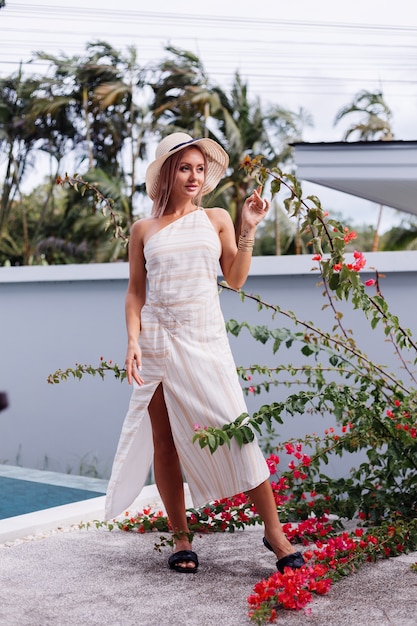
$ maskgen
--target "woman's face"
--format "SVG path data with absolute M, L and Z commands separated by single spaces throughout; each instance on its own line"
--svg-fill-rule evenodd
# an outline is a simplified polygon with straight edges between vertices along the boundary
M 199 149 L 192 147 L 185 151 L 180 162 L 178 171 L 172 189 L 171 196 L 179 199 L 183 199 L 187 198 L 192 199 L 199 195 L 203 186 L 205 178 L 205 164 L 203 155 Z

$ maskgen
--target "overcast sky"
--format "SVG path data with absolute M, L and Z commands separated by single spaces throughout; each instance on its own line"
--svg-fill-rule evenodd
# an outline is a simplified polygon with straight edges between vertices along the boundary
M 187 0 L 161 0 L 153 5 L 135 0 L 49 0 L 30 4 L 21 0 L 7 0 L 6 7 L 0 11 L 0 76 L 4 77 L 17 69 L 21 60 L 25 71 L 45 71 L 45 65 L 27 65 L 33 51 L 42 50 L 55 54 L 64 53 L 69 56 L 82 54 L 88 41 L 105 40 L 121 50 L 132 44 L 139 50 L 139 62 L 144 64 L 164 58 L 164 45 L 170 44 L 196 53 L 201 59 L 211 80 L 226 88 L 231 85 L 236 69 L 248 83 L 250 97 L 260 97 L 264 104 L 276 104 L 295 110 L 303 107 L 313 115 L 314 128 L 305 130 L 304 141 L 336 141 L 341 139 L 345 125 L 333 126 L 338 109 L 351 102 L 357 91 L 381 89 L 393 113 L 392 125 L 396 139 L 417 140 L 417 13 L 411 0 L 352 0 L 348 3 L 339 3 L 332 0 L 296 0 L 292 2 L 241 0 L 211 0 L 207 3 L 191 3 Z M 368 212 L 371 222 L 378 208 L 365 201 L 356 201 L 335 192 L 328 192 L 329 201 L 336 199 L 342 208 L 355 205 L 358 216 Z M 393 212 L 387 211 L 386 220 L 398 219 Z

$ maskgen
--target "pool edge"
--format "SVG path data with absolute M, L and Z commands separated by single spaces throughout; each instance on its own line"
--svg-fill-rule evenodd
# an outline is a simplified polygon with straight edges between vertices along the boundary
M 35 536 L 51 531 L 97 520 L 104 520 L 104 512 L 105 496 L 100 496 L 95 498 L 50 508 L 0 520 L 0 544 Z M 129 507 L 131 511 L 138 511 L 147 506 L 162 508 L 161 500 L 156 485 L 149 485 L 144 487 L 135 502 Z

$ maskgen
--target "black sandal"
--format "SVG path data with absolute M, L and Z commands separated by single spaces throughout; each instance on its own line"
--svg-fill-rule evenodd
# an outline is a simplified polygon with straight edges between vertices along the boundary
M 302 567 L 305 563 L 301 552 L 295 552 L 280 559 L 276 562 L 276 566 L 279 572 L 283 575 L 285 567 L 288 567 L 294 570 Z M 263 543 L 267 549 L 273 552 L 273 548 L 265 537 L 263 537 Z
M 196 573 L 199 564 L 197 555 L 194 551 L 188 550 L 182 550 L 172 554 L 168 560 L 168 564 L 170 568 L 178 572 L 185 573 Z M 186 562 L 190 562 L 194 563 L 195 567 L 184 567 L 179 564 Z

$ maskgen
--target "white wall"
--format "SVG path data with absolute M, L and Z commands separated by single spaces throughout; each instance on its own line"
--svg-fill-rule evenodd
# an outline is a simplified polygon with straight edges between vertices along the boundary
M 128 267 L 123 263 L 93 265 L 41 267 L 0 268 L 0 390 L 8 394 L 10 407 L 0 413 L 0 463 L 83 474 L 89 464 L 94 465 L 101 476 L 108 476 L 130 394 L 129 386 L 109 376 L 104 380 L 90 377 L 54 385 L 47 385 L 47 376 L 59 368 L 64 369 L 78 362 L 98 365 L 100 357 L 123 364 L 125 355 L 124 298 L 127 285 Z M 247 293 L 259 294 L 265 301 L 295 312 L 299 318 L 314 321 L 316 325 L 330 329 L 334 324 L 330 309 L 322 310 L 324 300 L 310 256 L 286 257 L 255 257 L 245 289 Z M 404 325 L 416 331 L 417 251 L 366 254 L 368 268 L 375 267 L 386 275 L 381 284 L 384 294 Z M 381 330 L 371 331 L 361 312 L 344 306 L 346 328 L 355 328 L 355 336 L 361 348 L 380 363 L 389 363 L 402 376 L 400 366 L 388 345 L 382 342 Z M 238 339 L 230 338 L 237 365 L 248 365 L 255 363 L 272 365 L 282 362 L 303 362 L 298 347 L 290 351 L 283 348 L 273 358 L 271 347 L 254 342 L 245 330 Z M 280 315 L 272 321 L 270 313 L 257 310 L 257 305 L 249 300 L 242 302 L 238 294 L 222 291 L 221 302 L 225 318 L 257 324 L 263 323 L 273 327 L 290 327 L 289 321 Z M 331 422 L 306 415 L 300 418 L 289 418 L 285 426 L 278 429 L 283 439 L 313 431 L 320 432 Z M 286 389 L 274 388 L 269 395 L 247 397 L 250 411 L 287 393 Z M 363 280 L 371 275 L 364 271 Z

